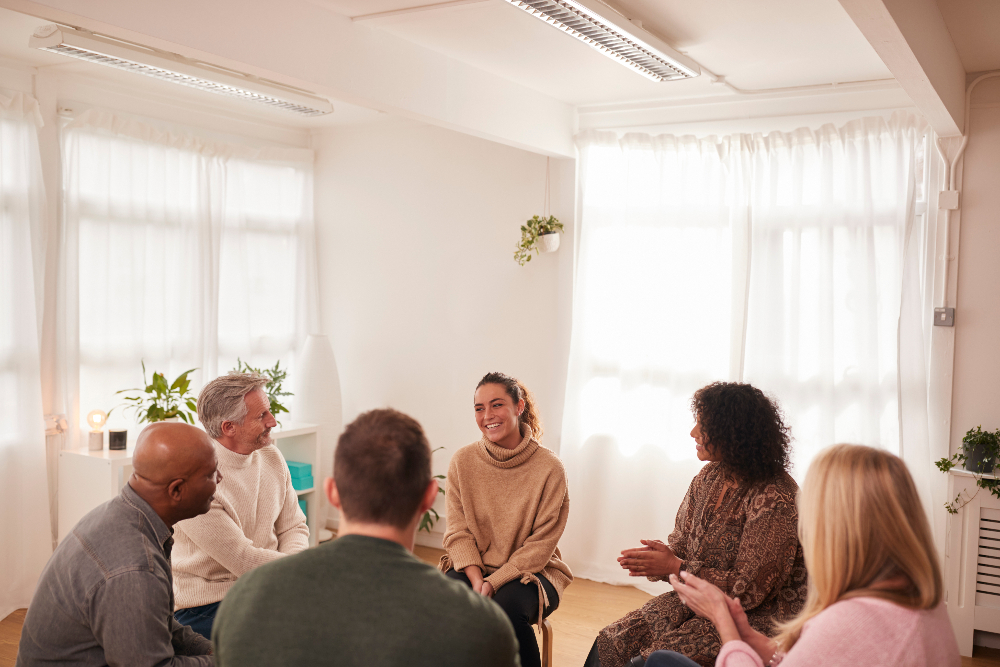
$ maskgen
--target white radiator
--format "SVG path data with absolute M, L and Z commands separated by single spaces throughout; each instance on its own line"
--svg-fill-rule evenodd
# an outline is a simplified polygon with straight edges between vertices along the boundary
M 956 515 L 950 515 L 944 567 L 947 606 L 962 656 L 971 656 L 975 630 L 1000 634 L 1000 500 L 984 489 L 977 489 L 974 476 L 966 470 L 952 470 L 950 476 L 950 498 L 955 498 L 961 493 L 964 498 L 972 498 Z
M 1000 609 L 1000 510 L 985 507 L 981 507 L 980 512 L 978 532 L 978 545 L 976 575 L 976 588 L 975 605 L 984 606 Z

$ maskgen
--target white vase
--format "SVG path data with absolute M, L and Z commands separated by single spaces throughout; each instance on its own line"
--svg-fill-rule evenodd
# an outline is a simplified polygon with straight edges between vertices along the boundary
M 547 253 L 556 251 L 559 247 L 561 234 L 558 232 L 550 232 L 550 233 L 539 235 L 538 242 L 540 251 Z
M 312 471 L 318 487 L 322 487 L 322 480 L 332 475 L 334 450 L 343 426 L 341 390 L 336 362 L 329 337 L 325 335 L 311 334 L 307 338 L 296 364 L 295 372 L 292 376 L 293 403 L 290 416 L 296 422 L 313 423 L 319 425 L 318 434 L 321 450 L 320 470 Z M 321 491 L 317 525 L 325 529 L 329 504 Z

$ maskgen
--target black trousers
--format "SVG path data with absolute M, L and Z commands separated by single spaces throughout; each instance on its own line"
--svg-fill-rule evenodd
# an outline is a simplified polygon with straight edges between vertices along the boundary
M 520 660 L 522 667 L 540 667 L 541 663 L 538 644 L 532 626 L 537 620 L 539 607 L 537 586 L 533 584 L 522 584 L 518 579 L 504 585 L 494 593 L 493 599 L 503 610 L 510 619 L 519 643 Z M 552 584 L 538 572 L 537 577 L 541 581 L 549 602 L 543 612 L 543 618 L 547 617 L 558 607 L 559 601 L 558 595 Z M 445 573 L 448 577 L 462 582 L 471 587 L 471 582 L 464 573 L 453 569 Z

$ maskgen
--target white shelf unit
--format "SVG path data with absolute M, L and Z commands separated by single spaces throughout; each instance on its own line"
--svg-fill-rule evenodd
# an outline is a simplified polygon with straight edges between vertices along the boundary
M 59 456 L 59 542 L 67 535 L 83 516 L 99 505 L 117 496 L 131 475 L 133 447 L 123 450 L 110 450 L 90 451 L 86 448 L 60 451 Z M 316 546 L 319 531 L 318 518 L 323 475 L 320 469 L 320 447 L 317 424 L 290 424 L 271 431 L 271 435 L 285 459 L 311 464 L 315 486 L 295 493 L 306 502 L 306 513 L 310 546 Z
M 278 429 L 273 429 L 271 435 L 285 459 L 311 464 L 314 486 L 308 489 L 296 491 L 298 497 L 306 501 L 307 508 L 306 512 L 310 546 L 316 546 L 319 533 L 318 517 L 321 507 L 321 500 L 323 473 L 320 469 L 320 445 L 317 424 L 298 424 L 290 423 Z
M 948 517 L 950 523 L 946 545 L 945 562 L 945 584 L 948 610 L 962 656 L 972 656 L 974 631 L 979 630 L 1000 633 L 1000 500 L 984 489 L 977 490 L 974 473 L 954 468 L 949 476 L 949 499 L 953 499 L 962 491 L 963 497 L 973 499 L 955 514 Z M 996 475 L 986 474 L 984 478 L 997 479 Z

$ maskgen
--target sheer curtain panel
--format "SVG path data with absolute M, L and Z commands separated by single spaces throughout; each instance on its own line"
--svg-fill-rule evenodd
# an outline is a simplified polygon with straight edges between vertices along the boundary
M 77 435 L 81 416 L 94 409 L 108 410 L 121 401 L 114 392 L 142 384 L 140 361 L 145 363 L 148 377 L 155 369 L 171 378 L 193 367 L 192 391 L 235 366 L 237 357 L 253 365 L 291 364 L 295 350 L 318 323 L 312 199 L 312 152 L 304 149 L 258 148 L 201 139 L 183 132 L 167 132 L 135 120 L 92 109 L 66 125 L 63 132 L 64 159 L 65 337 L 70 434 Z M 117 411 L 112 419 L 125 426 L 135 421 Z
M 694 423 L 689 400 L 696 389 L 715 380 L 748 381 L 777 397 L 793 430 L 793 475 L 800 480 L 817 450 L 839 441 L 852 441 L 902 452 L 898 336 L 921 324 L 918 306 L 903 321 L 900 310 L 907 252 L 926 253 L 926 247 L 906 240 L 926 236 L 913 212 L 917 185 L 922 175 L 926 127 L 911 115 L 894 115 L 890 120 L 871 118 L 812 131 L 703 138 L 586 132 L 579 136 L 581 215 L 571 350 L 561 453 L 571 481 L 574 510 L 563 541 L 566 558 L 581 577 L 636 585 L 614 560 L 622 549 L 639 545 L 639 539 L 667 539 L 683 494 L 700 467 L 689 432 Z M 640 587 L 655 593 L 666 586 L 642 581 Z
M 858 119 L 839 129 L 832 127 L 755 137 L 752 240 L 744 379 L 777 397 L 792 423 L 794 475 L 801 480 L 813 456 L 822 448 L 841 441 L 884 447 L 899 454 L 900 443 L 898 363 L 898 338 L 907 234 L 914 224 L 916 185 L 922 180 L 922 149 L 927 128 L 914 118 L 896 116 L 888 122 L 880 118 Z
M 734 299 L 733 279 L 745 267 L 733 238 L 745 234 L 747 202 L 739 183 L 746 161 L 737 136 L 736 143 L 689 137 L 627 135 L 619 140 L 614 134 L 590 132 L 579 137 L 582 210 L 570 361 L 561 450 L 570 481 L 574 508 L 561 545 L 580 577 L 634 584 L 613 560 L 621 549 L 638 545 L 639 538 L 664 537 L 673 529 L 674 513 L 699 465 L 688 435 L 692 425 L 688 401 L 695 389 L 719 378 L 729 377 L 739 359 L 742 299 Z
M 38 325 L 36 302 L 36 269 L 39 262 L 45 200 L 37 135 L 41 120 L 36 101 L 22 93 L 10 99 L 0 96 L 0 402 L 6 409 L 0 424 L 0 619 L 29 603 L 39 575 L 51 552 L 46 466 L 45 431 L 41 397 Z

